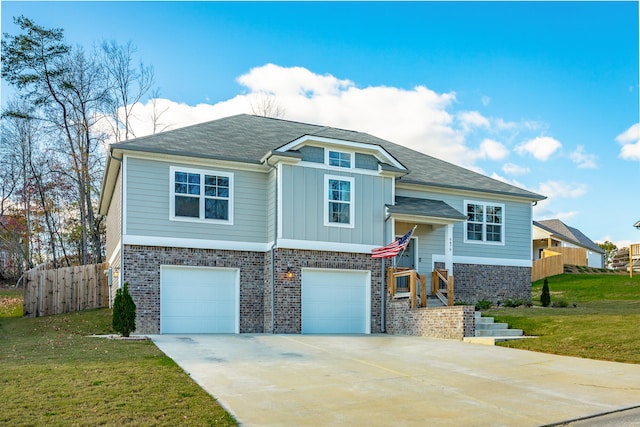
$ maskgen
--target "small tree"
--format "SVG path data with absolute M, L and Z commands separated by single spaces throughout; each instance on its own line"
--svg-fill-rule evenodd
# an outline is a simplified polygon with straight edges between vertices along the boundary
M 130 333 L 136 330 L 135 320 L 136 314 L 135 312 L 136 306 L 128 290 L 128 282 L 125 282 L 122 288 L 117 290 L 114 302 L 113 309 L 112 325 L 113 329 L 124 337 L 129 337 Z
M 543 285 L 542 290 L 542 292 L 540 297 L 540 301 L 543 307 L 548 307 L 551 301 L 550 293 L 549 290 L 548 281 L 545 277 Z

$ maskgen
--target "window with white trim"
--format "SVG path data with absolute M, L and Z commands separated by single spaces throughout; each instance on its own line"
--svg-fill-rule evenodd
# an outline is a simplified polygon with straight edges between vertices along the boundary
M 354 223 L 354 178 L 337 176 L 325 175 L 325 179 L 324 222 L 326 226 L 347 227 L 353 227 Z
M 497 244 L 504 244 L 504 205 L 471 201 L 465 201 L 465 209 L 467 217 L 466 226 L 465 242 L 477 242 Z
M 171 220 L 186 220 L 228 223 L 232 223 L 233 213 L 233 174 L 184 168 L 171 167 Z
M 328 151 L 327 158 L 327 165 L 331 166 L 350 169 L 352 166 L 352 153 L 330 150 L 326 150 Z

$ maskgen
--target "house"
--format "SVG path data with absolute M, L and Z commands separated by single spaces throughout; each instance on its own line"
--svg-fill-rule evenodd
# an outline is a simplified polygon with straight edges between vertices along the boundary
M 543 249 L 551 249 L 559 247 L 580 248 L 584 248 L 586 257 L 584 265 L 596 268 L 604 268 L 605 264 L 605 251 L 579 230 L 573 227 L 567 225 L 558 219 L 549 219 L 551 220 L 533 221 L 533 248 L 534 260 L 540 259 Z
M 239 115 L 110 145 L 98 208 L 107 216 L 107 255 L 114 287 L 126 282 L 137 307 L 138 333 L 185 333 L 208 332 L 249 333 L 376 333 L 385 331 L 385 261 L 371 258 L 372 249 L 389 243 L 417 225 L 416 231 L 398 264 L 414 268 L 429 278 L 434 268 L 445 268 L 455 276 L 455 293 L 458 303 L 510 298 L 530 300 L 532 204 L 545 197 L 504 183 L 365 133 L 317 125 L 249 115 Z

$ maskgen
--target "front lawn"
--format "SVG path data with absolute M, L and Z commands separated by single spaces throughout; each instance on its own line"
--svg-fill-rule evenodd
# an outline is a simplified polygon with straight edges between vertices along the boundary
M 565 308 L 555 307 L 542 307 L 539 302 L 543 281 L 534 282 L 532 290 L 534 306 L 530 308 L 503 308 L 488 310 L 482 314 L 495 317 L 496 322 L 507 322 L 512 328 L 523 329 L 526 335 L 538 336 L 540 338 L 512 341 L 500 344 L 505 346 L 549 353 L 612 361 L 640 364 L 640 276 L 630 279 L 628 275 L 612 274 L 563 274 L 548 278 L 552 304 L 564 301 L 569 305 Z
M 0 414 L 0 425 L 22 426 L 31 425 L 57 425 L 61 426 L 112 425 L 228 426 L 237 425 L 235 421 L 217 402 L 190 379 L 188 375 L 150 341 L 126 341 L 92 337 L 88 335 L 111 333 L 111 312 L 108 308 L 39 318 L 0 317 L 0 399 L 2 403 Z M 11 306 L 6 291 L 0 295 L 0 304 Z

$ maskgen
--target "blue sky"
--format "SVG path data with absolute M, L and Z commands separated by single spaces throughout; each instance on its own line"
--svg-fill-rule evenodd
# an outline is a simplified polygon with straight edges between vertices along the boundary
M 640 241 L 640 232 L 631 226 L 640 219 L 640 145 L 638 45 L 638 2 L 301 2 L 1 2 L 2 32 L 16 33 L 11 17 L 23 14 L 42 26 L 63 28 L 68 42 L 89 48 L 104 39 L 136 44 L 141 59 L 153 67 L 166 129 L 251 110 L 261 96 L 271 96 L 285 111 L 284 118 L 364 131 L 548 196 L 534 210 L 534 219 L 558 218 L 598 241 L 611 240 L 621 245 Z M 137 111 L 140 119 L 138 137 L 148 132 L 149 103 L 146 99 Z M 3 82 L 3 104 L 11 93 Z

